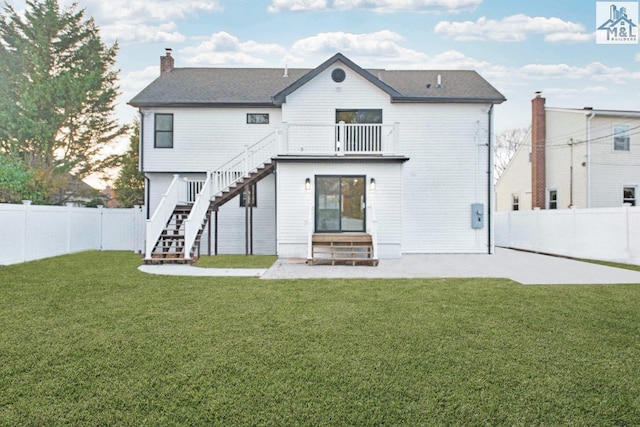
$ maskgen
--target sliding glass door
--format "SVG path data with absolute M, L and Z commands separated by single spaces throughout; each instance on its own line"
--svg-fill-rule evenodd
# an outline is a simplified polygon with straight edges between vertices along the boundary
M 316 232 L 365 232 L 365 176 L 316 176 L 315 226 Z

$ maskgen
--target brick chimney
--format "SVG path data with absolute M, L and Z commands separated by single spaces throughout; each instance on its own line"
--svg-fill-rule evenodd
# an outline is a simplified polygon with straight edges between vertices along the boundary
M 165 74 L 163 73 L 171 71 L 174 69 L 174 59 L 172 56 L 172 49 L 170 48 L 166 48 L 166 55 L 160 57 L 161 74 Z
M 541 97 L 541 92 L 536 92 L 536 96 L 532 101 L 532 121 L 531 125 L 532 151 L 531 159 L 532 165 L 532 177 L 531 181 L 532 189 L 532 208 L 536 208 L 545 209 L 546 205 L 545 201 L 546 195 L 546 167 L 545 163 L 546 147 L 546 127 L 545 104 L 545 98 Z

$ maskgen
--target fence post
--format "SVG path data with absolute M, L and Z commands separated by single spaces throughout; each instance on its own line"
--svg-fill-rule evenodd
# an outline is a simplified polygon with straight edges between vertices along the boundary
M 72 218 L 72 209 L 74 204 L 72 203 L 66 203 L 67 225 L 67 234 L 66 232 L 67 237 L 66 244 L 66 253 L 69 254 L 71 253 L 71 240 Z
M 98 205 L 97 208 L 99 213 L 100 221 L 99 227 L 100 233 L 100 246 L 98 250 L 103 251 L 104 244 L 103 246 L 104 236 L 104 216 L 103 218 L 104 212 L 104 206 L 102 205 Z
M 30 200 L 23 200 L 24 210 L 24 227 L 22 247 L 21 262 L 26 262 L 26 258 L 27 248 L 26 246 L 29 241 L 28 237 L 28 233 L 30 228 L 29 219 L 30 205 L 31 207 L 32 201 Z

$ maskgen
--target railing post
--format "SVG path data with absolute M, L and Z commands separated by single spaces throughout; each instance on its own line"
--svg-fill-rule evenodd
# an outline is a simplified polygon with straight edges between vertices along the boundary
M 344 155 L 344 147 L 346 146 L 345 135 L 345 122 L 341 120 L 338 124 L 338 138 L 336 142 L 336 150 L 338 155 Z

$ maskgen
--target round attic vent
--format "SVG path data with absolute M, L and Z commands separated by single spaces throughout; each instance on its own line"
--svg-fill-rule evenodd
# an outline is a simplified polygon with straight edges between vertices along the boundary
M 339 83 L 345 80 L 346 76 L 346 74 L 344 70 L 340 68 L 335 68 L 337 69 L 334 69 L 331 75 L 334 82 Z

